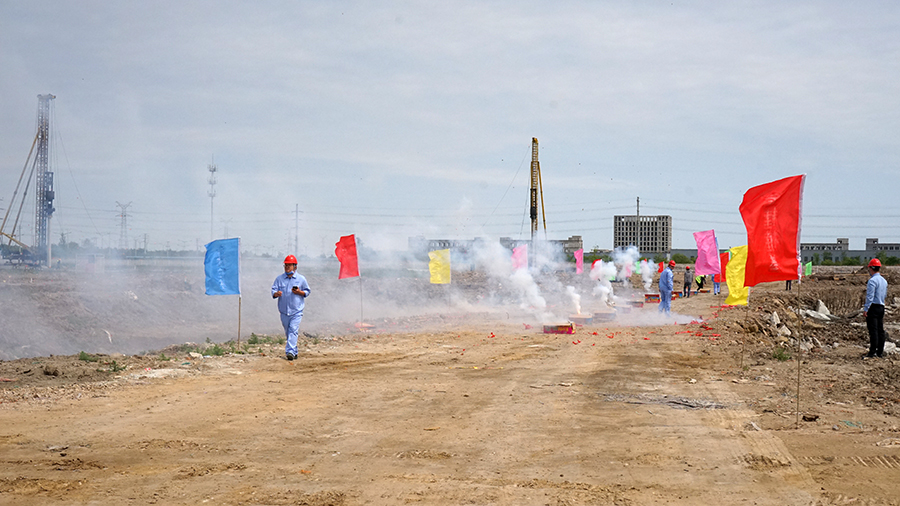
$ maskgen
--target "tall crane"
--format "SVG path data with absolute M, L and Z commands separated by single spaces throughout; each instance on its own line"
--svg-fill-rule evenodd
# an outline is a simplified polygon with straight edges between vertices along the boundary
M 50 219 L 54 211 L 53 202 L 55 195 L 53 181 L 53 174 L 50 170 L 50 101 L 56 98 L 52 93 L 45 95 L 38 95 L 39 102 L 38 119 L 38 142 L 35 160 L 36 171 L 35 190 L 35 248 L 41 263 L 50 266 L 51 256 Z
M 56 98 L 53 94 L 38 95 L 37 131 L 30 151 L 9 205 L 0 226 L 0 236 L 7 239 L 10 246 L 13 242 L 22 249 L 22 255 L 31 261 L 50 266 L 51 260 L 50 218 L 55 210 L 53 203 L 55 196 L 53 181 L 53 174 L 50 170 L 50 101 Z M 32 249 L 15 237 L 27 193 L 33 176 L 35 183 L 35 244 Z M 26 182 L 17 214 L 9 232 L 5 231 L 10 212 L 24 178 Z M 31 161 L 31 170 L 27 179 L 23 177 Z
M 544 226 L 544 234 L 546 240 L 546 219 L 543 199 L 540 170 L 540 166 L 538 158 L 538 139 L 533 136 L 532 144 L 531 181 L 529 197 L 530 201 L 531 234 L 532 242 L 538 229 L 538 205 L 540 202 L 541 214 Z

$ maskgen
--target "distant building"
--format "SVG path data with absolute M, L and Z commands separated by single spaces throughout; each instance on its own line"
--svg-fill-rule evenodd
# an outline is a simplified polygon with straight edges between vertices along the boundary
M 879 243 L 878 238 L 867 238 L 865 250 L 850 250 L 849 238 L 837 238 L 835 243 L 800 243 L 802 262 L 809 262 L 817 260 L 821 262 L 826 260 L 838 263 L 842 262 L 845 258 L 858 258 L 863 264 L 882 253 L 886 256 L 900 256 L 900 243 Z
M 672 243 L 672 217 L 667 215 L 646 216 L 642 215 L 615 215 L 614 220 L 614 248 L 636 246 L 641 254 L 666 254 L 670 252 Z
M 408 237 L 408 245 L 410 252 L 419 255 L 426 254 L 430 251 L 449 249 L 453 252 L 468 254 L 477 246 L 486 242 L 482 237 L 469 240 L 427 239 L 423 236 Z M 582 236 L 571 236 L 567 239 L 561 240 L 549 240 L 545 243 L 558 246 L 565 255 L 570 256 L 578 249 L 583 249 L 583 243 Z M 522 244 L 530 244 L 531 240 L 524 240 L 502 237 L 498 240 L 502 246 L 510 250 Z

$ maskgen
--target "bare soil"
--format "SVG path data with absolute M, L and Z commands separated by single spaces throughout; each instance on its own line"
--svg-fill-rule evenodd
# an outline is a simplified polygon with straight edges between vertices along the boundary
M 861 361 L 867 339 L 859 309 L 865 278 L 816 279 L 789 293 L 776 283 L 753 290 L 749 307 L 722 307 L 724 297 L 704 294 L 673 301 L 673 312 L 697 317 L 693 323 L 634 327 L 616 326 L 616 321 L 576 326 L 574 334 L 550 334 L 510 312 L 460 312 L 380 319 L 374 329 L 363 333 L 344 323 L 303 338 L 299 360 L 287 361 L 275 334 L 222 348 L 239 352 L 205 357 L 182 345 L 136 356 L 112 353 L 33 357 L 0 362 L 0 503 L 23 505 L 90 504 L 360 505 L 364 504 L 495 505 L 655 504 L 900 505 L 900 358 Z M 794 307 L 814 308 L 819 299 L 843 319 L 827 324 L 789 316 Z M 773 310 L 811 348 L 804 352 L 767 323 Z M 887 319 L 895 325 L 900 312 L 891 307 Z M 656 313 L 655 304 L 633 310 Z

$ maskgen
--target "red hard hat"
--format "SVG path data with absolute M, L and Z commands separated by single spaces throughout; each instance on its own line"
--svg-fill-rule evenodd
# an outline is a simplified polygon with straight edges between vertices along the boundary
M 876 266 L 880 267 L 882 265 L 879 259 L 877 258 L 873 258 L 868 264 L 869 267 L 873 267 Z
M 686 270 L 690 270 L 690 266 L 686 266 L 685 268 Z
M 668 265 L 671 267 L 675 267 L 676 266 L 676 262 L 674 260 L 670 260 Z
M 296 265 L 298 263 L 296 257 L 293 255 L 287 255 L 284 260 L 284 264 L 294 264 Z

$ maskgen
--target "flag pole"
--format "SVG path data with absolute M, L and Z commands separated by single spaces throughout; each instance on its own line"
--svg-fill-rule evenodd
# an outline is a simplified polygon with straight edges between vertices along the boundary
M 802 332 L 802 314 L 800 310 L 801 299 L 800 295 L 802 284 L 802 279 L 798 279 L 798 286 L 796 312 L 798 317 L 797 346 L 797 375 L 796 396 L 797 402 L 796 425 L 798 429 L 800 425 L 800 398 L 801 376 L 801 354 L 802 350 L 801 346 Z
M 238 333 L 237 342 L 238 346 L 240 346 L 241 338 L 241 309 L 242 297 L 239 293 L 239 295 L 238 302 L 239 300 L 238 309 Z
M 359 280 L 360 296 L 360 323 L 364 322 L 363 321 L 363 284 L 362 277 L 358 276 Z

